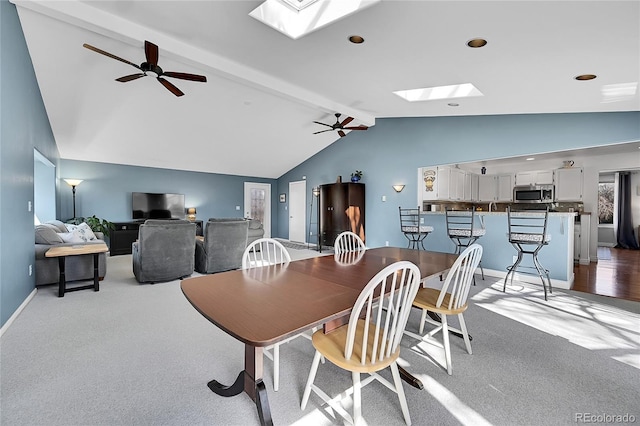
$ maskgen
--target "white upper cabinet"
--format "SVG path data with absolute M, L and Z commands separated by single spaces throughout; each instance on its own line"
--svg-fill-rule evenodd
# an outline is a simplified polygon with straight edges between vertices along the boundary
M 473 202 L 478 201 L 479 179 L 479 175 L 471 172 L 465 172 L 464 183 L 464 200 Z
M 460 201 L 464 200 L 465 192 L 465 176 L 466 172 L 458 168 L 447 166 L 439 166 L 437 167 L 425 167 L 421 168 L 421 173 L 419 173 L 419 185 L 422 196 L 422 201 Z
M 489 202 L 496 201 L 497 193 L 497 180 L 495 175 L 478 175 L 479 182 L 478 187 L 478 201 Z
M 497 196 L 496 201 L 501 202 L 508 202 L 513 201 L 513 189 L 514 175 L 510 174 L 501 174 L 497 176 Z
M 571 201 L 578 202 L 583 200 L 583 172 L 582 168 L 562 168 L 555 171 L 556 182 L 555 187 L 555 201 Z
M 510 174 L 500 174 L 496 175 L 479 175 L 478 196 L 478 201 L 485 202 L 509 202 L 513 200 L 513 189 L 514 175 Z
M 515 186 L 528 185 L 533 185 L 554 184 L 554 174 L 553 170 L 545 170 L 543 171 L 536 171 L 518 172 L 515 177 Z

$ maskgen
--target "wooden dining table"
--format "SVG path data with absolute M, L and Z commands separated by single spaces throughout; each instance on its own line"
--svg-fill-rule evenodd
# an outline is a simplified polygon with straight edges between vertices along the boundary
M 347 322 L 352 308 L 361 291 L 375 274 L 392 263 L 403 260 L 410 261 L 418 265 L 423 281 L 444 274 L 457 259 L 458 255 L 392 247 L 381 247 L 354 254 L 322 256 L 291 262 L 287 265 L 274 265 L 245 270 L 237 270 L 186 279 L 181 282 L 181 288 L 188 301 L 207 319 L 231 336 L 244 343 L 244 367 L 233 384 L 226 386 L 215 380 L 208 381 L 208 387 L 216 394 L 227 397 L 238 395 L 244 391 L 256 404 L 261 424 L 268 425 L 273 424 L 266 390 L 263 380 L 263 351 L 265 347 L 284 340 L 315 327 L 323 326 L 325 332 Z M 409 373 L 403 372 L 402 377 L 415 386 L 422 386 Z

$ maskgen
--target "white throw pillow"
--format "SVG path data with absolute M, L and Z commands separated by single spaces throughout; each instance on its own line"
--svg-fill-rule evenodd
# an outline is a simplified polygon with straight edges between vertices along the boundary
M 87 223 L 84 222 L 79 225 L 67 225 L 68 231 L 73 232 L 77 232 L 82 240 L 86 242 L 87 241 L 95 240 L 97 239 L 95 235 Z
M 80 243 L 84 243 L 85 241 L 77 230 L 75 230 L 70 232 L 64 233 L 58 233 L 58 234 L 62 239 L 65 243 L 71 243 L 75 244 Z

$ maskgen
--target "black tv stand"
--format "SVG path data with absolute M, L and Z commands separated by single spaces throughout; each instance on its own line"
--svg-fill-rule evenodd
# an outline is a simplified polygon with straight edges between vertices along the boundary
M 138 237 L 139 226 L 144 223 L 146 219 L 139 219 L 128 222 L 114 222 L 115 229 L 111 230 L 109 238 L 110 242 L 110 256 L 132 254 L 132 243 L 136 241 Z M 196 228 L 196 235 L 203 236 L 203 220 L 195 220 Z

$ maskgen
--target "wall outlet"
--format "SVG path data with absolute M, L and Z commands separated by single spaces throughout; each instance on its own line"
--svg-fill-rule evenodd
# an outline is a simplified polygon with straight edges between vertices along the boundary
M 240 210 L 240 206 L 237 206 L 235 207 L 238 212 Z
M 311 232 L 310 230 L 309 235 L 312 236 L 313 234 L 312 230 Z
M 389 246 L 389 241 L 385 241 L 385 246 Z
M 32 276 L 33 272 L 33 267 L 31 263 L 28 267 L 28 272 L 29 276 Z
M 383 195 L 381 198 L 382 203 L 383 202 L 386 202 L 386 196 Z

